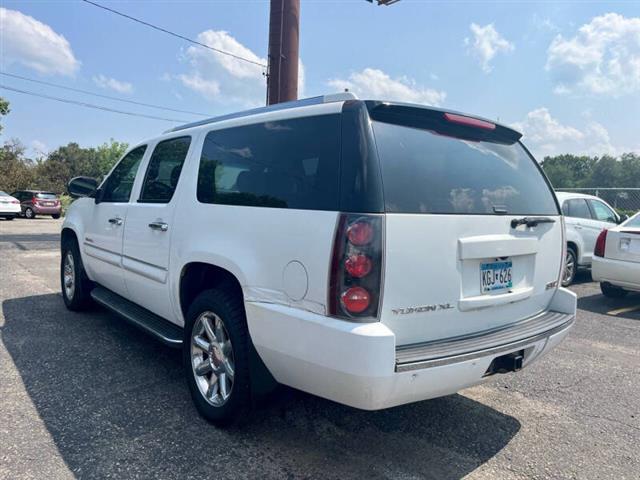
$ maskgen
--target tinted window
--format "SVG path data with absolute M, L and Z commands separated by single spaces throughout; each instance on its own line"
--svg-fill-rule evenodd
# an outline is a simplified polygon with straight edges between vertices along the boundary
M 386 211 L 404 213 L 469 214 L 557 215 L 558 211 L 553 194 L 533 160 L 519 143 L 496 143 L 486 140 L 467 140 L 445 132 L 436 134 L 430 130 L 374 121 L 373 126 L 381 164 Z
M 583 199 L 571 199 L 566 201 L 563 207 L 563 211 L 566 216 L 576 218 L 580 218 L 591 219 L 591 213 L 585 200 Z
M 35 196 L 36 198 L 41 199 L 52 200 L 57 199 L 57 195 L 53 193 L 37 193 Z
M 611 209 L 603 203 L 595 200 L 589 200 L 590 203 L 593 209 L 595 218 L 600 221 L 611 223 L 617 223 L 617 217 L 613 210 Z
M 168 203 L 172 198 L 179 179 L 182 168 L 188 152 L 189 146 L 191 141 L 191 137 L 182 137 L 163 141 L 157 144 L 150 159 L 145 178 L 139 202 L 154 203 Z
M 337 210 L 340 149 L 340 115 L 326 115 L 265 123 L 209 132 L 204 142 L 199 171 L 197 196 L 200 202 L 238 205 L 323 210 Z
M 103 202 L 128 202 L 138 168 L 147 146 L 140 146 L 128 153 L 119 163 L 111 173 L 105 182 L 100 200 Z

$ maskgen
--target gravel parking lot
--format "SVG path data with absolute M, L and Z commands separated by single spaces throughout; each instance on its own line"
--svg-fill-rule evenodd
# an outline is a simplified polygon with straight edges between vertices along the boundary
M 18 220 L 0 223 L 0 478 L 314 478 L 529 478 L 640 479 L 640 294 L 616 301 L 605 299 L 587 274 L 582 274 L 573 288 L 579 295 L 579 320 L 566 341 L 546 358 L 520 373 L 501 376 L 484 385 L 447 397 L 377 412 L 362 412 L 283 387 L 270 402 L 260 406 L 249 422 L 228 430 L 218 430 L 200 418 L 193 407 L 181 373 L 180 354 L 159 344 L 103 309 L 77 315 L 66 310 L 59 293 L 58 266 L 58 239 L 61 220 Z

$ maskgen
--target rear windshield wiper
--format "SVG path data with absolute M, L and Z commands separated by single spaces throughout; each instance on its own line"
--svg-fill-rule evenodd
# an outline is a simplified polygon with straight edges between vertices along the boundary
M 524 217 L 519 219 L 513 219 L 511 222 L 511 228 L 516 228 L 521 225 L 525 225 L 528 227 L 533 227 L 543 223 L 555 223 L 555 219 L 548 217 Z

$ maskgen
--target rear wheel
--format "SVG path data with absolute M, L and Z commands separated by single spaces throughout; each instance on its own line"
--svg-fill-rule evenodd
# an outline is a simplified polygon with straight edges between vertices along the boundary
M 604 296 L 611 298 L 615 298 L 617 299 L 625 297 L 629 292 L 619 287 L 614 286 L 607 282 L 600 283 L 601 290 Z
M 52 217 L 54 219 L 59 219 L 61 215 L 59 214 L 53 214 Z
M 232 290 L 222 288 L 205 291 L 198 295 L 189 308 L 184 332 L 183 357 L 185 371 L 192 398 L 200 414 L 208 420 L 219 426 L 229 425 L 250 409 L 251 395 L 249 379 L 249 338 L 242 300 Z
M 24 214 L 27 219 L 32 219 L 36 218 L 36 215 L 32 208 L 28 207 L 26 209 Z
M 61 266 L 60 271 L 62 295 L 66 306 L 69 310 L 76 311 L 80 311 L 85 309 L 91 305 L 92 301 L 90 294 L 93 285 L 87 276 L 84 269 L 77 242 L 73 239 L 65 239 L 62 245 Z
M 14 220 L 15 217 L 12 215 L 10 216 L 3 217 L 6 219 L 4 220 L 12 221 L 10 220 Z
M 562 280 L 562 286 L 566 287 L 572 284 L 575 278 L 577 267 L 577 255 L 575 251 L 572 247 L 568 247 L 565 260 L 565 265 Z

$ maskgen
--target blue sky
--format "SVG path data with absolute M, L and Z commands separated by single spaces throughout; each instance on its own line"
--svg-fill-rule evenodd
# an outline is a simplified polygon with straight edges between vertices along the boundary
M 378 7 L 362 0 L 301 0 L 301 62 L 304 70 L 302 90 L 305 97 L 348 88 L 363 98 L 379 98 L 432 104 L 500 120 L 524 131 L 525 140 L 537 156 L 562 153 L 613 154 L 640 149 L 640 3 L 636 1 L 481 2 L 403 0 L 391 7 Z M 215 115 L 262 104 L 266 93 L 261 68 L 225 57 L 121 18 L 80 1 L 0 1 L 0 67 L 2 71 L 131 100 Z M 134 143 L 164 130 L 176 123 L 118 115 L 0 90 L 0 95 L 10 100 L 12 111 L 4 121 L 3 139 L 18 137 L 35 156 L 73 140 L 90 147 L 112 139 Z M 261 62 L 266 60 L 268 29 L 268 1 L 98 1 L 103 4 L 206 43 Z M 198 120 L 199 116 L 150 109 L 0 76 L 2 85 L 119 109 L 181 120 Z

